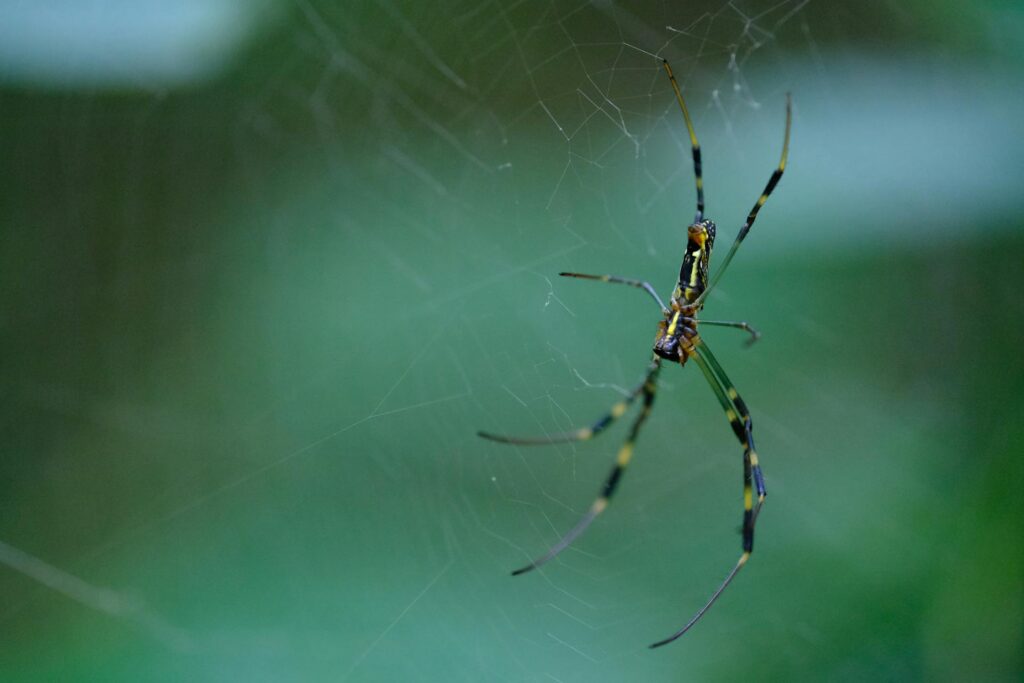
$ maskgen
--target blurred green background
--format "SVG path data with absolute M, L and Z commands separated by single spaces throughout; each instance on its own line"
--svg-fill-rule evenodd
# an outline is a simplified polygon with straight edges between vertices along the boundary
M 1024 488 L 1024 228 L 1024 104 L 1021 100 L 1024 14 L 1014 3 L 765 3 L 357 2 L 46 2 L 0 7 L 0 672 L 0 680 L 684 681 L 689 680 L 1019 680 L 1024 670 L 1024 519 L 1017 503 Z M 673 60 L 703 143 L 709 215 L 718 222 L 723 252 L 779 157 L 786 91 L 795 98 L 791 166 L 706 310 L 706 318 L 750 320 L 765 337 L 748 351 L 735 331 L 709 328 L 705 335 L 751 407 L 770 492 L 752 561 L 702 623 L 671 648 L 646 649 L 685 623 L 723 577 L 739 552 L 741 453 L 712 395 L 695 368 L 665 368 L 658 403 L 612 507 L 573 548 L 541 571 L 512 580 L 507 572 L 548 547 L 591 502 L 627 428 L 621 424 L 587 445 L 519 448 L 481 441 L 475 430 L 534 435 L 589 423 L 638 380 L 648 359 L 659 312 L 636 291 L 555 277 L 562 269 L 646 278 L 670 292 L 694 204 L 685 128 L 654 54 Z

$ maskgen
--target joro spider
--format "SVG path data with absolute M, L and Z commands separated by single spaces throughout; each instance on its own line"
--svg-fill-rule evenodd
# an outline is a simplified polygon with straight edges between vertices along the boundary
M 752 422 L 747 406 L 697 330 L 699 324 L 742 329 L 751 335 L 748 344 L 757 340 L 760 334 L 745 322 L 703 320 L 698 318 L 708 294 L 717 284 L 754 223 L 759 211 L 783 175 L 787 160 L 791 122 L 791 100 L 787 93 L 784 141 L 780 161 L 746 219 L 726 256 L 708 285 L 708 264 L 716 233 L 715 223 L 704 217 L 704 199 L 700 148 L 685 101 L 668 61 L 662 61 L 682 112 L 691 142 L 697 194 L 696 218 L 688 228 L 688 239 L 678 278 L 669 306 L 665 305 L 651 284 L 645 281 L 615 276 L 561 272 L 561 276 L 624 284 L 644 290 L 658 303 L 663 315 L 654 344 L 652 360 L 644 378 L 629 394 L 589 427 L 544 437 L 518 438 L 479 432 L 479 436 L 498 442 L 523 445 L 536 445 L 588 440 L 604 431 L 613 421 L 622 416 L 639 396 L 643 395 L 643 405 L 618 453 L 616 462 L 593 503 L 576 525 L 545 553 L 527 565 L 512 572 L 518 575 L 539 567 L 555 557 L 579 537 L 606 508 L 632 456 L 637 437 L 653 406 L 662 359 L 684 364 L 691 359 L 697 364 L 725 412 L 733 431 L 743 448 L 743 490 L 742 553 L 733 568 L 707 601 L 683 627 L 670 636 L 649 646 L 655 648 L 673 642 L 696 624 L 720 596 L 752 554 L 756 520 L 767 493 L 752 434 Z

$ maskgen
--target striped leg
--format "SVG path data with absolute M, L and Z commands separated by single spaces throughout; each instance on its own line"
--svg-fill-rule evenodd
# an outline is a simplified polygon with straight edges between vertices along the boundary
M 493 434 L 481 431 L 477 432 L 478 436 L 497 442 L 518 445 L 540 445 L 588 440 L 601 433 L 613 422 L 624 414 L 640 394 L 644 392 L 647 385 L 658 371 L 658 363 L 653 361 L 643 380 L 632 390 L 628 396 L 614 405 L 609 412 L 596 421 L 590 426 L 562 433 L 539 437 L 513 437 Z
M 761 208 L 765 203 L 783 175 L 787 162 L 791 122 L 791 98 L 787 93 L 786 108 L 786 118 L 783 149 L 779 164 L 772 174 L 763 191 L 749 213 L 735 240 L 708 287 L 704 290 L 693 304 L 698 304 L 702 303 L 721 278 L 742 242 L 752 227 Z
M 744 330 L 752 336 L 746 341 L 745 346 L 749 347 L 761 337 L 761 333 L 751 326 L 746 322 L 724 321 L 711 321 L 700 319 L 698 324 L 706 325 L 735 328 Z
M 698 350 L 708 362 L 721 387 L 725 390 L 727 397 L 735 407 L 737 413 L 731 413 L 727 410 L 733 429 L 744 448 L 749 450 L 753 478 L 758 498 L 758 510 L 763 502 L 767 493 L 752 434 L 752 422 L 748 408 L 729 379 L 724 370 L 705 343 L 701 341 L 698 345 Z M 732 416 L 737 414 L 742 422 L 742 430 L 738 430 L 736 422 Z
M 590 525 L 606 508 L 617 487 L 623 473 L 631 460 L 636 439 L 651 410 L 655 398 L 657 375 L 660 369 L 660 359 L 656 357 L 652 363 L 652 368 L 644 382 L 642 389 L 644 400 L 643 406 L 633 423 L 630 433 L 619 451 L 616 462 L 605 481 L 598 496 L 587 511 L 574 527 L 544 554 L 527 565 L 512 572 L 513 575 L 518 575 L 541 566 L 558 555 L 586 530 Z
M 704 202 L 701 155 L 701 149 L 697 139 L 689 112 L 677 81 L 667 60 L 663 60 L 663 67 L 667 73 L 684 117 L 691 144 L 697 193 L 697 210 L 694 224 L 702 220 L 704 212 Z
M 651 284 L 645 281 L 609 275 L 595 275 L 567 272 L 560 272 L 559 276 L 593 280 L 602 282 L 617 283 L 624 284 L 645 290 L 659 304 L 664 314 L 669 312 L 664 303 Z
M 764 484 L 753 443 L 750 417 L 745 405 L 704 342 L 696 339 L 696 352 L 689 356 L 697 363 L 723 408 L 737 437 L 744 448 L 743 463 L 743 496 L 744 508 L 742 532 L 742 554 L 728 575 L 700 610 L 680 629 L 669 637 L 649 646 L 654 649 L 672 642 L 692 628 L 711 607 L 749 559 L 753 551 L 754 529 L 757 515 L 766 494 Z M 752 479 L 757 481 L 758 500 L 756 509 L 753 504 Z

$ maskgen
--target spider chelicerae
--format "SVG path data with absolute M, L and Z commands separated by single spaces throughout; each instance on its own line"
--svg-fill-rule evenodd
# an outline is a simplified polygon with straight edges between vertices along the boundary
M 708 265 L 716 233 L 715 223 L 704 217 L 704 205 L 701 151 L 685 101 L 668 61 L 662 61 L 684 118 L 691 144 L 697 194 L 696 216 L 688 228 L 688 237 L 677 283 L 667 307 L 649 282 L 615 276 L 561 272 L 561 276 L 624 284 L 644 290 L 658 303 L 663 315 L 653 347 L 653 357 L 643 380 L 605 415 L 588 427 L 544 437 L 518 438 L 479 432 L 480 436 L 498 442 L 523 445 L 535 445 L 588 440 L 599 434 L 625 413 L 638 397 L 643 396 L 643 404 L 596 499 L 575 526 L 544 554 L 512 573 L 518 575 L 545 564 L 567 548 L 606 508 L 632 457 L 636 439 L 653 406 L 662 359 L 685 365 L 691 359 L 697 364 L 724 410 L 734 433 L 743 448 L 743 490 L 742 553 L 733 568 L 707 601 L 683 627 L 670 636 L 649 646 L 655 648 L 672 642 L 688 631 L 710 608 L 752 555 L 756 519 L 766 496 L 764 478 L 755 448 L 749 411 L 736 389 L 698 331 L 699 325 L 739 328 L 750 334 L 749 344 L 757 340 L 760 334 L 745 322 L 703 320 L 698 318 L 708 294 L 717 284 L 754 223 L 759 211 L 782 177 L 787 161 L 792 113 L 790 97 L 787 93 L 785 131 L 781 158 L 763 191 L 751 210 L 713 279 L 708 284 Z

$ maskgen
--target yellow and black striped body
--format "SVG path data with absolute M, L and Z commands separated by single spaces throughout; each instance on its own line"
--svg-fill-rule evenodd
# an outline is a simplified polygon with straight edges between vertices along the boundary
M 614 275 L 561 272 L 560 276 L 621 284 L 643 290 L 655 301 L 663 314 L 653 348 L 654 356 L 642 381 L 613 405 L 607 413 L 588 426 L 538 437 L 512 437 L 480 432 L 480 436 L 498 442 L 519 445 L 564 443 L 589 440 L 604 432 L 642 397 L 642 405 L 610 471 L 591 505 L 574 526 L 544 553 L 511 573 L 518 575 L 543 566 L 571 545 L 606 510 L 632 459 L 637 438 L 651 411 L 657 391 L 657 382 L 663 359 L 683 364 L 691 361 L 699 367 L 721 406 L 735 436 L 743 450 L 743 491 L 742 552 L 733 568 L 710 597 L 685 625 L 670 636 L 651 645 L 661 647 L 681 637 L 702 618 L 749 560 L 753 551 L 755 525 L 767 492 L 754 440 L 752 419 L 747 405 L 698 331 L 698 325 L 726 327 L 743 330 L 751 335 L 748 345 L 761 335 L 746 322 L 699 319 L 706 298 L 719 281 L 784 172 L 788 153 L 793 106 L 787 94 L 785 133 L 780 161 L 725 256 L 716 266 L 715 278 L 709 279 L 709 262 L 716 232 L 715 223 L 704 218 L 705 207 L 700 146 L 680 87 L 667 60 L 663 64 L 683 116 L 691 145 L 696 189 L 696 215 L 688 229 L 688 238 L 676 285 L 669 303 L 665 303 L 648 281 Z
M 696 337 L 698 321 L 695 317 L 703 303 L 695 303 L 708 285 L 708 266 L 715 235 L 715 224 L 709 220 L 703 220 L 689 227 L 687 245 L 680 268 L 680 274 L 671 299 L 671 310 L 667 312 L 665 320 L 661 321 L 653 351 L 658 357 L 684 363 L 692 347 L 690 340 Z

